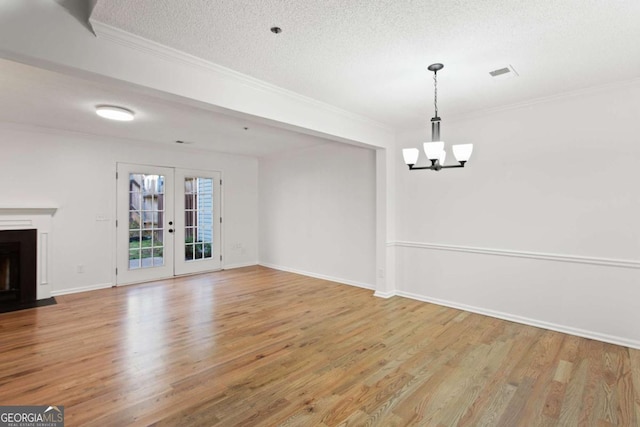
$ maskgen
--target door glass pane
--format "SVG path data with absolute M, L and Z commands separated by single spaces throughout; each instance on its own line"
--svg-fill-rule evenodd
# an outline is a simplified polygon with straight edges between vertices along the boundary
M 139 266 L 140 250 L 130 250 L 129 253 L 129 261 L 130 269 L 139 268 Z
M 213 179 L 202 177 L 186 177 L 184 182 L 185 198 L 185 261 L 190 261 L 208 259 L 212 258 L 213 224 Z
M 141 217 L 141 212 L 138 210 L 132 210 L 132 204 L 130 204 L 129 217 L 129 229 L 132 230 L 138 230 L 140 229 Z
M 130 173 L 129 178 L 129 269 L 156 267 L 164 265 L 163 243 L 164 193 L 164 175 Z
M 196 219 L 196 212 L 198 211 L 192 210 L 186 210 L 185 213 L 185 227 L 191 227 L 195 226 Z
M 154 246 L 155 247 L 162 247 L 163 245 L 163 231 L 164 230 L 160 229 L 158 230 L 154 230 L 153 234 Z

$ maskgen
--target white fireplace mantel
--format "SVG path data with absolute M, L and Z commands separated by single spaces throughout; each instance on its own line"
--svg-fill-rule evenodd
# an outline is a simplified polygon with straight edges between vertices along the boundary
M 53 216 L 58 209 L 55 207 L 0 207 L 0 215 L 22 215 L 20 214 L 29 215 L 48 215 Z

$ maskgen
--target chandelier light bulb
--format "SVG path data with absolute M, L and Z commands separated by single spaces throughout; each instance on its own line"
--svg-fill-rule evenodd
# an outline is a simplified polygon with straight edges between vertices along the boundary
M 423 144 L 424 151 L 426 155 L 429 160 L 435 160 L 440 158 L 441 153 L 444 149 L 444 142 L 440 141 L 430 142 Z
M 403 149 L 403 154 L 404 160 L 407 165 L 413 165 L 417 163 L 417 160 L 419 156 L 419 150 L 416 148 L 405 148 L 407 149 Z
M 452 150 L 455 157 L 458 162 L 464 162 L 468 161 L 472 153 L 473 149 L 473 144 L 461 144 L 457 145 L 453 145 Z

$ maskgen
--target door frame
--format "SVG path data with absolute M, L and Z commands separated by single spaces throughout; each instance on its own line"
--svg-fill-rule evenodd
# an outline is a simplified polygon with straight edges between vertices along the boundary
M 155 168 L 166 169 L 171 169 L 173 173 L 171 178 L 173 187 L 172 198 L 175 198 L 175 180 L 176 170 L 180 170 L 190 172 L 217 173 L 220 179 L 219 192 L 219 206 L 220 218 L 224 218 L 225 203 L 224 192 L 224 172 L 220 170 L 188 169 L 176 166 L 156 165 L 116 161 L 116 166 L 115 200 L 114 243 L 114 268 L 115 276 L 113 282 L 114 287 L 131 285 L 158 280 L 165 280 L 175 277 L 186 276 L 224 270 L 225 257 L 224 253 L 225 233 L 224 220 L 221 221 L 219 229 L 220 243 L 220 261 L 219 268 L 210 270 L 191 272 L 180 274 L 175 274 L 175 259 L 176 255 L 175 232 L 171 236 L 173 251 L 173 257 L 172 264 L 174 264 L 173 273 L 165 277 L 157 278 L 121 281 L 121 277 L 118 273 L 120 249 L 119 227 L 124 225 L 118 223 L 118 216 L 120 204 L 119 193 L 119 165 L 130 166 L 151 169 Z M 171 215 L 174 218 L 176 201 L 173 201 L 174 211 Z

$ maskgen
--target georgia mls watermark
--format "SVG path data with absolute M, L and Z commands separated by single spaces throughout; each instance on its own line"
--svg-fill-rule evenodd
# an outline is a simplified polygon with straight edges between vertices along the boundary
M 0 427 L 64 427 L 64 406 L 31 406 L 0 406 Z

